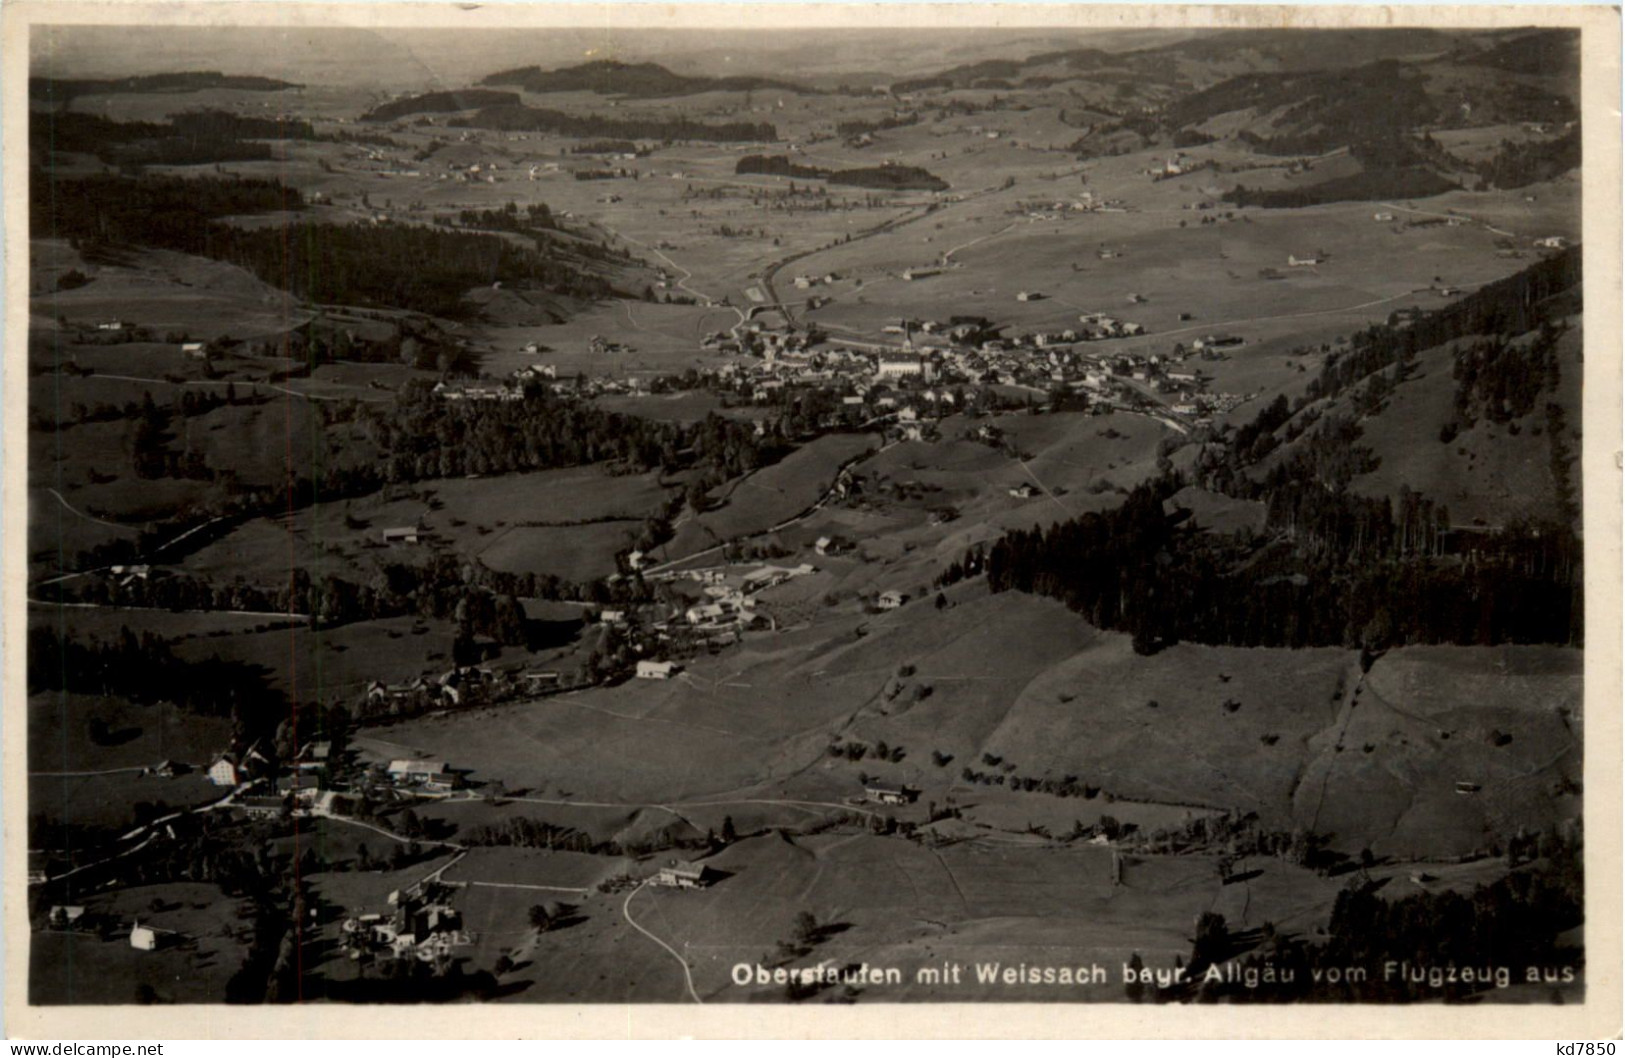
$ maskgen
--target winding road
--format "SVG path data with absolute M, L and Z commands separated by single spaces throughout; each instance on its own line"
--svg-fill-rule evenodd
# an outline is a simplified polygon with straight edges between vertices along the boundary
M 675 948 L 637 922 L 633 917 L 630 910 L 632 900 L 649 884 L 646 879 L 628 894 L 622 908 L 623 916 L 629 925 L 668 952 L 682 967 L 686 990 L 690 998 L 697 1004 L 703 1005 L 703 1001 L 695 990 L 690 968 L 687 962 Z

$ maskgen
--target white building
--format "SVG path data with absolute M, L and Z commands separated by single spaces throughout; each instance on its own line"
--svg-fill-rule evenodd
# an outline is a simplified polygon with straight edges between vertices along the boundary
M 675 663 L 667 661 L 640 660 L 636 664 L 636 677 L 640 679 L 666 680 L 671 678 L 678 668 Z
M 707 883 L 707 870 L 704 865 L 674 861 L 661 867 L 652 880 L 655 885 L 666 887 L 689 889 L 704 887 Z

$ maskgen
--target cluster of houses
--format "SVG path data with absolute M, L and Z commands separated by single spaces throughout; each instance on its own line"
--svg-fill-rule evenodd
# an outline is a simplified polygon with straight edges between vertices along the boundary
M 438 706 L 455 707 L 463 705 L 471 691 L 489 691 L 499 677 L 492 669 L 478 666 L 457 666 L 435 677 L 420 675 L 394 684 L 376 680 L 369 682 L 362 692 L 363 714 L 394 713 L 413 713 Z
M 473 937 L 464 930 L 461 913 L 449 902 L 453 887 L 435 882 L 425 882 L 388 894 L 389 912 L 365 912 L 345 919 L 340 926 L 342 942 L 356 961 L 368 954 L 397 959 L 414 959 L 429 963 L 449 955 L 456 949 L 473 943 Z
M 436 383 L 432 392 L 441 399 L 449 401 L 467 401 L 471 402 L 492 401 L 518 402 L 524 399 L 524 389 L 522 384 L 492 383 L 485 382 L 465 383 L 448 383 L 443 381 Z
M 302 817 L 343 815 L 349 807 L 348 798 L 331 786 L 331 769 L 339 763 L 332 755 L 332 743 L 325 741 L 306 742 L 293 760 L 279 763 L 272 760 L 257 741 L 241 749 L 233 748 L 219 754 L 204 769 L 203 775 L 211 784 L 231 790 L 223 804 L 249 817 L 279 817 L 285 814 Z M 170 777 L 184 772 L 188 767 L 165 760 L 145 773 L 160 777 Z

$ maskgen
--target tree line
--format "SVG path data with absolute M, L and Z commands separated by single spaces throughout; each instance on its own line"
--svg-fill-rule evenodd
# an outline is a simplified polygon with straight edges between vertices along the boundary
M 771 436 L 758 437 L 752 424 L 727 419 L 713 413 L 694 424 L 662 422 L 607 411 L 590 402 L 532 387 L 521 402 L 446 401 L 439 398 L 425 382 L 405 386 L 395 407 L 385 412 L 366 409 L 364 421 L 373 439 L 389 453 L 382 465 L 388 481 L 407 481 L 478 474 L 496 474 L 613 462 L 634 471 L 660 469 L 670 472 L 693 466 L 707 466 L 725 477 L 735 477 L 775 462 L 789 451 L 789 444 Z
M 34 623 L 28 628 L 26 677 L 30 694 L 48 691 L 121 697 L 143 705 L 168 700 L 199 716 L 232 717 L 252 737 L 271 733 L 287 709 L 284 696 L 270 687 L 261 668 L 213 656 L 196 662 L 176 657 L 165 639 L 148 631 L 137 635 L 126 626 L 112 642 L 84 641 L 62 635 L 48 625 Z
M 448 316 L 467 315 L 462 296 L 470 289 L 498 282 L 529 283 L 556 292 L 589 299 L 614 295 L 610 282 L 577 266 L 569 255 L 550 246 L 525 247 L 500 236 L 402 224 L 340 224 L 295 220 L 273 227 L 242 229 L 219 222 L 225 216 L 303 209 L 300 193 L 276 181 L 252 179 L 93 176 L 69 179 L 52 177 L 36 168 L 31 179 L 31 233 L 37 238 L 64 238 L 90 247 L 140 245 L 189 253 L 239 265 L 269 283 L 313 302 L 389 306 Z
M 519 104 L 484 106 L 470 116 L 451 120 L 449 126 L 512 132 L 539 132 L 571 137 L 652 140 L 668 143 L 678 141 L 707 142 L 776 142 L 779 137 L 774 124 L 761 122 L 704 123 L 680 115 L 615 118 L 593 114 L 577 115 L 546 108 L 537 108 Z

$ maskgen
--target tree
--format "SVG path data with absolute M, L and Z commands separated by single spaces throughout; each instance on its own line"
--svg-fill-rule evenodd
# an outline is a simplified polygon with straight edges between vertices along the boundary
M 537 904 L 529 908 L 528 919 L 530 926 L 540 932 L 545 932 L 551 928 L 553 921 L 551 913 L 545 905 Z
M 1191 962 L 1193 976 L 1223 959 L 1229 951 L 1229 933 L 1224 915 L 1205 910 L 1197 919 Z
M 1129 979 L 1125 986 L 1125 994 L 1130 1002 L 1138 1003 L 1143 1000 L 1144 992 L 1144 985 L 1140 975 L 1144 968 L 1143 962 L 1139 953 L 1134 951 L 1127 965 L 1130 972 Z
M 686 492 L 686 501 L 691 510 L 697 514 L 702 513 L 706 508 L 709 502 L 707 494 L 708 490 L 703 479 L 697 477 L 688 484 Z
M 797 914 L 794 926 L 794 937 L 798 945 L 806 946 L 814 943 L 820 938 L 820 926 L 815 916 L 810 911 L 804 910 Z
M 724 819 L 722 826 L 721 834 L 722 842 L 730 844 L 736 842 L 739 838 L 731 815 L 727 815 Z

